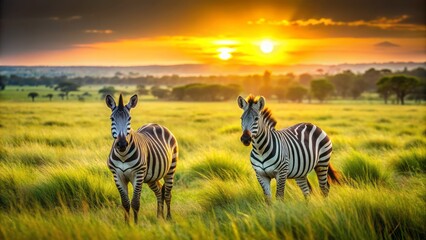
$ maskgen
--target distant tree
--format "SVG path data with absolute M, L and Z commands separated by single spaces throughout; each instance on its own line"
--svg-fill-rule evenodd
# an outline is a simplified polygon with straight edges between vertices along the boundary
M 112 95 L 112 96 L 118 91 L 112 86 L 106 86 L 101 89 L 97 91 L 99 92 L 97 93 L 101 94 L 101 99 L 103 99 L 108 95 Z
M 177 86 L 172 89 L 172 95 L 176 100 L 180 100 L 178 101 L 184 100 L 186 94 L 185 93 L 187 86 Z
M 421 79 L 426 79 L 426 69 L 424 68 L 419 67 L 419 68 L 414 69 L 409 72 L 409 75 L 414 76 Z
M 6 81 L 7 83 L 6 78 L 6 77 L 2 75 L 0 75 L 0 91 L 5 89 L 6 85 Z
M 180 100 L 184 100 L 189 99 L 195 101 L 221 101 L 228 100 L 233 98 L 241 92 L 241 86 L 234 84 L 227 85 L 211 84 L 204 84 L 197 83 L 193 84 L 190 84 L 173 88 L 172 95 L 175 99 Z
M 242 87 L 240 85 L 234 84 L 228 84 L 230 85 L 221 86 L 220 94 L 221 96 L 221 100 L 229 100 L 234 98 L 242 91 Z
M 412 95 L 414 100 L 417 102 L 421 103 L 422 99 L 424 101 L 426 101 L 426 78 L 421 78 L 419 79 L 419 83 L 417 86 L 413 91 L 411 95 Z
M 36 92 L 30 92 L 29 94 L 28 92 L 28 97 L 31 97 L 33 102 L 36 100 L 34 99 L 40 95 Z
M 276 85 L 272 90 L 272 94 L 276 96 L 279 101 L 281 101 L 285 100 L 287 96 L 287 92 L 290 86 L 296 84 L 294 74 L 290 73 L 288 74 L 287 74 L 277 80 Z
M 85 97 L 89 97 L 93 95 L 88 92 L 84 92 L 81 96 Z
M 68 96 L 69 92 L 74 91 L 78 91 L 79 87 L 80 89 L 80 84 L 77 83 L 73 81 L 64 80 L 64 81 L 59 82 L 55 88 L 53 89 L 63 91 L 65 95 L 68 100 Z
M 58 96 L 61 97 L 61 98 L 63 101 L 66 95 L 63 93 L 59 93 Z
M 366 91 L 368 86 L 367 85 L 364 78 L 361 76 L 357 75 L 352 79 L 350 88 L 349 93 L 354 100 L 360 97 L 362 93 Z
M 321 103 L 322 102 L 329 96 L 333 93 L 334 89 L 334 88 L 333 84 L 329 81 L 325 79 L 318 79 L 320 80 L 315 80 L 311 81 L 311 90 L 313 97 L 318 99 Z
M 260 91 L 259 90 L 261 87 L 261 81 L 262 77 L 258 74 L 254 74 L 256 75 L 250 75 L 244 78 L 243 82 L 244 90 L 245 92 L 250 93 L 257 95 L 260 95 Z
M 388 77 L 382 77 L 377 83 L 377 92 L 383 97 L 385 105 L 386 103 L 387 105 L 388 100 L 392 93 L 392 90 L 390 82 L 390 78 Z
M 167 88 L 162 88 L 158 86 L 154 86 L 151 88 L 151 92 L 153 96 L 159 99 L 164 99 L 168 98 L 171 94 L 171 90 Z
M 263 75 L 262 82 L 261 86 L 259 90 L 260 94 L 268 98 L 269 97 L 271 96 L 273 91 L 272 92 L 271 79 L 272 74 L 271 71 L 266 70 Z
M 412 93 L 415 88 L 419 85 L 419 81 L 417 78 L 404 75 L 394 75 L 396 76 L 385 77 L 379 80 L 377 84 L 378 88 L 381 92 L 383 92 L 388 89 L 397 95 L 397 102 L 400 102 L 402 106 L 403 105 L 405 104 L 404 100 L 406 96 L 410 93 Z M 385 102 L 387 101 L 386 99 Z
M 377 70 L 374 68 L 370 68 L 362 74 L 363 81 L 365 86 L 365 89 L 369 91 L 374 91 L 376 88 L 376 84 L 383 76 L 387 75 L 387 73 L 382 71 Z
M 285 100 L 287 96 L 287 92 L 288 88 L 287 86 L 284 86 L 280 84 L 277 84 L 279 85 L 274 88 L 274 94 L 279 101 L 283 101 Z
M 311 82 L 313 78 L 310 74 L 306 73 L 304 73 L 300 75 L 299 78 L 299 83 L 304 86 L 310 86 L 310 82 Z
M 288 99 L 292 101 L 302 102 L 303 99 L 308 92 L 308 90 L 304 87 L 300 85 L 293 85 L 289 87 L 286 94 Z
M 342 98 L 346 98 L 352 87 L 355 80 L 355 74 L 348 70 L 330 77 L 330 80 L 333 84 L 337 93 L 337 95 L 341 96 Z
M 142 85 L 138 85 L 137 87 L 137 91 L 139 95 L 148 95 L 149 93 L 149 91 L 146 86 Z
M 50 93 L 48 94 L 47 94 L 43 97 L 49 98 L 49 101 L 51 101 L 54 95 Z

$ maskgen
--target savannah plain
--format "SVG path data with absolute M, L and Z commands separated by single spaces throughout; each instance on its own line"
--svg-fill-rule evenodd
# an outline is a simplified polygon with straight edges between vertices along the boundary
M 325 130 L 332 140 L 334 149 L 331 162 L 344 180 L 340 186 L 332 183 L 329 198 L 322 198 L 314 172 L 308 176 L 314 191 L 308 202 L 293 180 L 287 181 L 283 203 L 275 200 L 271 206 L 265 205 L 262 192 L 249 161 L 250 148 L 241 144 L 240 110 L 235 101 L 215 102 L 186 102 L 158 101 L 149 96 L 141 98 L 136 108 L 131 110 L 133 130 L 149 122 L 162 124 L 171 130 L 177 138 L 180 152 L 173 191 L 172 206 L 173 220 L 156 219 L 156 198 L 148 186 L 143 185 L 139 223 L 125 224 L 119 195 L 106 164 L 108 154 L 112 144 L 109 115 L 110 111 L 96 93 L 96 87 L 86 86 L 81 91 L 92 91 L 94 96 L 83 102 L 75 100 L 63 101 L 56 97 L 52 102 L 39 97 L 34 103 L 27 96 L 28 91 L 36 90 L 43 95 L 44 87 L 36 88 L 26 87 L 26 92 L 20 92 L 11 87 L 0 93 L 0 239 L 271 239 L 426 239 L 426 109 L 424 105 L 385 105 L 379 100 L 370 103 L 359 101 L 330 101 L 322 104 L 292 103 L 266 100 L 266 106 L 271 109 L 279 130 L 300 122 L 311 122 Z

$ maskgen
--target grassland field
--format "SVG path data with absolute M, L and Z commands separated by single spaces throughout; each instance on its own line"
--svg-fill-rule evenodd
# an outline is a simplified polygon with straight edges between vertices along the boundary
M 308 203 L 293 179 L 287 182 L 284 202 L 274 201 L 271 207 L 264 204 L 262 192 L 249 161 L 250 148 L 243 146 L 239 140 L 241 133 L 240 120 L 241 112 L 235 101 L 210 103 L 154 101 L 152 97 L 143 97 L 132 111 L 132 127 L 136 129 L 146 123 L 155 122 L 164 125 L 172 131 L 178 140 L 180 153 L 173 191 L 172 207 L 173 221 L 156 219 L 156 199 L 147 185 L 143 186 L 139 224 L 125 224 L 119 195 L 106 164 L 112 141 L 109 116 L 110 111 L 96 93 L 96 87 L 88 87 L 94 95 L 83 103 L 74 99 L 63 101 L 55 97 L 53 101 L 40 97 L 33 103 L 27 96 L 29 90 L 36 90 L 42 95 L 51 90 L 42 88 L 8 88 L 0 94 L 0 239 L 383 239 L 426 239 L 426 105 L 409 105 L 403 106 L 347 102 L 343 103 L 307 104 L 280 103 L 267 100 L 266 104 L 278 121 L 277 128 L 281 129 L 300 122 L 312 122 L 326 131 L 332 140 L 334 150 L 331 162 L 346 180 L 342 185 L 332 185 L 328 199 L 321 196 L 315 174 L 308 175 L 314 191 Z

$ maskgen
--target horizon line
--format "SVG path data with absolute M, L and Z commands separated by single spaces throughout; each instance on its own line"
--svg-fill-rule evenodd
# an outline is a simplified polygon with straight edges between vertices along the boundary
M 365 62 L 349 63 L 347 62 L 331 64 L 311 63 L 286 64 L 264 64 L 266 65 L 258 64 L 222 64 L 200 63 L 193 63 L 171 64 L 158 64 L 136 65 L 42 65 L 44 64 L 36 65 L 22 65 L 16 64 L 18 65 L 8 64 L 0 64 L 0 67 L 121 67 L 125 68 L 136 67 L 162 67 L 185 66 L 243 66 L 253 66 L 262 67 L 266 66 L 275 67 L 279 67 L 287 66 L 285 67 L 300 66 L 310 66 L 314 65 L 325 66 L 353 65 L 363 65 L 386 64 L 426 64 L 426 60 L 424 61 L 398 61 L 376 62 Z

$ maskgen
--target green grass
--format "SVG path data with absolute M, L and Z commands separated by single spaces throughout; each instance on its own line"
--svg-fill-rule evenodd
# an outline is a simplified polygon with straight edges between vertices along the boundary
M 242 145 L 239 140 L 241 134 L 240 123 L 241 111 L 234 101 L 217 103 L 158 102 L 148 98 L 140 99 L 137 107 L 131 111 L 134 130 L 145 123 L 154 122 L 163 124 L 175 134 L 180 146 L 180 156 L 176 172 L 172 204 L 173 221 L 169 222 L 156 218 L 156 199 L 148 186 L 143 185 L 139 225 L 125 225 L 119 196 L 111 174 L 107 168 L 106 161 L 112 142 L 110 130 L 109 110 L 96 94 L 82 103 L 74 98 L 66 102 L 56 98 L 51 102 L 41 97 L 33 103 L 26 97 L 27 91 L 50 91 L 50 89 L 25 87 L 24 93 L 11 88 L 0 93 L 0 239 L 233 239 L 345 239 L 349 237 L 353 239 L 426 239 L 426 229 L 426 195 L 425 106 L 368 105 L 351 102 L 332 104 L 299 104 L 267 102 L 278 122 L 277 128 L 282 128 L 301 122 L 311 122 L 318 125 L 328 133 L 333 142 L 332 164 L 347 180 L 341 185 L 331 184 L 329 197 L 325 199 L 321 196 L 315 174 L 308 175 L 314 191 L 308 203 L 293 179 L 287 181 L 284 202 L 273 201 L 272 206 L 265 206 L 263 195 L 249 161 L 250 148 Z M 99 86 L 86 86 L 85 90 L 95 94 Z M 272 187 L 274 195 L 276 182 L 272 180 Z

